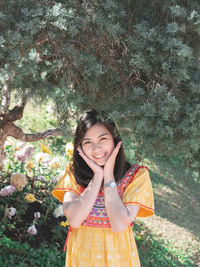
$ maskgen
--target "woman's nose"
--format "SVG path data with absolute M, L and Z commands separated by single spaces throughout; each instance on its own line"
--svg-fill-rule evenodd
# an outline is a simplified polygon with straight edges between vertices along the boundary
M 100 148 L 100 144 L 98 143 L 94 143 L 93 146 L 93 150 L 96 150 Z

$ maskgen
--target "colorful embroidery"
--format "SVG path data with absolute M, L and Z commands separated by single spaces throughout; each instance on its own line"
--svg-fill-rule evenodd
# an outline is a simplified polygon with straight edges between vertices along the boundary
M 86 220 L 81 224 L 85 226 L 86 226 L 111 228 L 111 226 L 106 212 L 104 200 L 104 190 L 102 186 L 101 189 L 99 193 L 95 203 L 89 215 Z M 132 166 L 124 176 L 121 181 L 119 185 L 118 183 L 117 189 L 119 194 L 121 198 L 122 199 L 124 191 L 133 178 L 137 172 L 137 167 L 138 169 L 142 166 L 138 167 L 138 164 L 136 164 Z

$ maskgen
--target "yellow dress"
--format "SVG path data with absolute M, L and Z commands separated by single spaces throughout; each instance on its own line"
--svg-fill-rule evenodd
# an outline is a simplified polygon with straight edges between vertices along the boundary
M 113 232 L 109 222 L 104 204 L 104 191 L 102 186 L 95 203 L 88 217 L 78 229 L 71 228 L 67 245 L 66 263 L 65 267 L 140 267 L 140 262 L 136 245 L 131 225 L 127 227 L 125 231 L 118 233 Z M 122 179 L 118 184 L 117 188 L 124 205 L 138 205 L 140 209 L 137 215 L 139 217 L 146 217 L 154 215 L 154 203 L 152 187 L 147 167 L 134 164 L 126 173 Z M 56 187 L 52 192 L 53 196 L 57 198 L 61 203 L 63 200 L 64 192 L 72 192 L 75 194 L 79 195 L 84 191 L 83 187 L 77 184 L 72 172 L 70 172 L 69 167 L 67 167 L 65 173 L 60 179 Z

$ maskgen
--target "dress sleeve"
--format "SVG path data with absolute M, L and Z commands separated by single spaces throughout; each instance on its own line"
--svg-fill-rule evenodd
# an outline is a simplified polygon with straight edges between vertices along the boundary
M 152 216 L 154 213 L 154 200 L 152 186 L 148 170 L 144 167 L 140 168 L 139 166 L 139 170 L 138 170 L 133 178 L 132 182 L 127 186 L 123 194 L 123 201 L 125 205 L 136 205 L 140 207 L 139 211 L 137 215 L 139 217 L 145 217 Z
M 69 167 L 70 166 L 67 166 L 64 172 L 65 173 L 62 173 L 59 179 L 58 183 L 54 189 L 53 188 L 52 195 L 61 202 L 63 202 L 64 193 L 67 192 L 72 192 L 77 195 L 80 195 L 80 187 L 77 183 L 73 174 Z

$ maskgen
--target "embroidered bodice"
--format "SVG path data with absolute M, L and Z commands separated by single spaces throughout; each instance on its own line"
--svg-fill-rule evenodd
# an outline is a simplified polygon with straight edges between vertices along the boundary
M 90 213 L 87 218 L 82 224 L 84 226 L 98 227 L 107 228 L 111 228 L 111 227 L 107 214 L 105 207 L 104 198 L 104 189 L 105 188 L 101 187 L 95 203 Z M 138 167 L 138 164 L 136 164 L 132 166 L 124 176 L 120 182 L 118 183 L 117 188 L 119 195 L 122 200 L 123 197 L 123 193 L 127 186 L 132 180 L 133 178 L 133 174 Z

